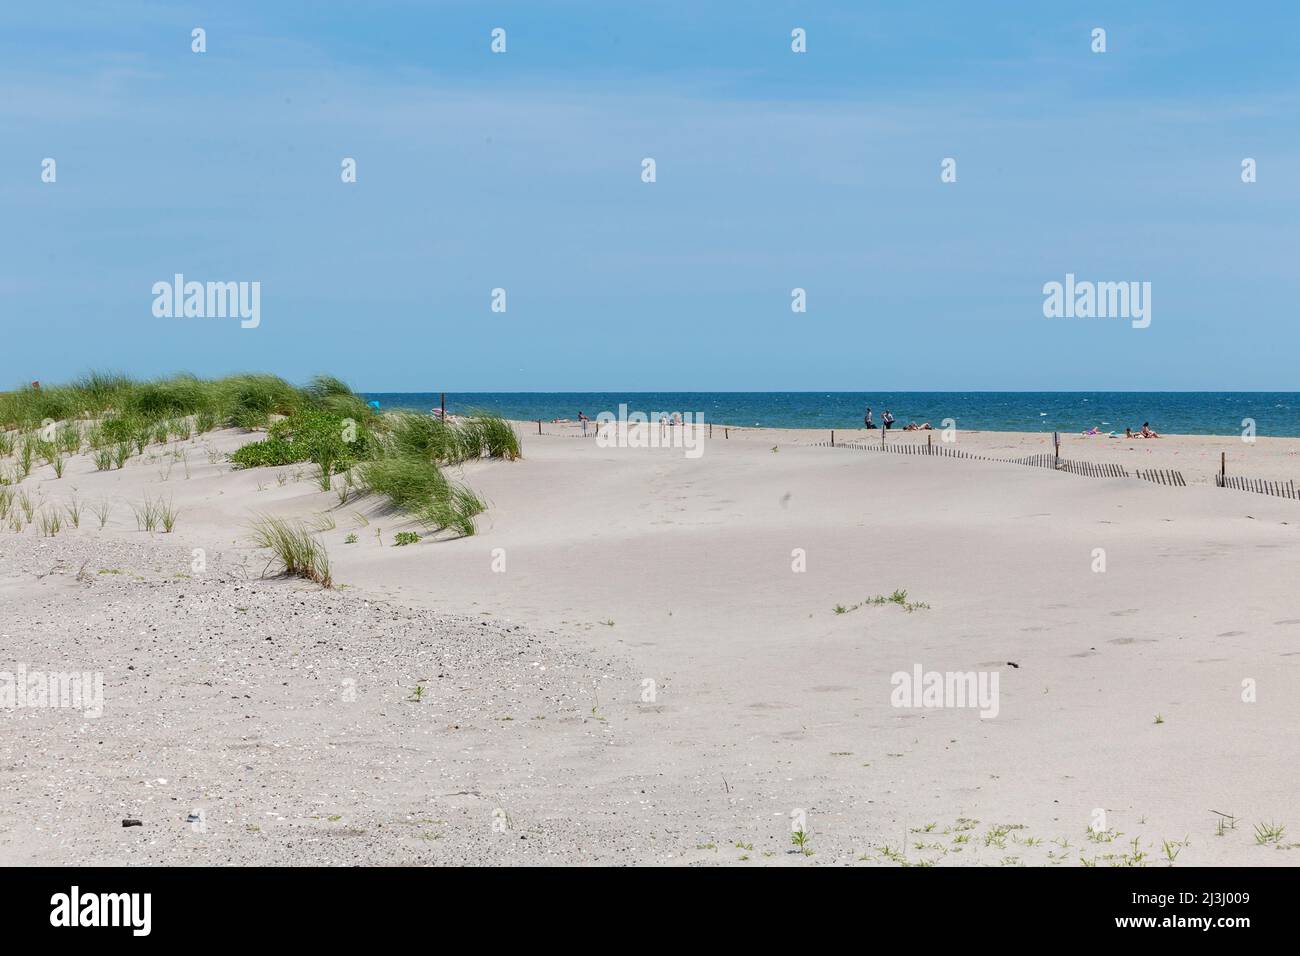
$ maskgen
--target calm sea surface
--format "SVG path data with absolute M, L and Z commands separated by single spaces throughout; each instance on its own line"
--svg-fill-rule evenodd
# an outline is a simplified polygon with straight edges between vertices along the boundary
M 899 429 L 910 421 L 929 422 L 938 428 L 944 418 L 955 418 L 958 428 L 1001 431 L 1080 431 L 1093 426 L 1122 432 L 1125 427 L 1139 428 L 1146 421 L 1157 431 L 1188 434 L 1240 434 L 1244 418 L 1254 419 L 1258 435 L 1300 437 L 1300 393 L 1234 392 L 937 392 L 861 393 L 779 392 L 765 393 L 709 392 L 619 393 L 447 393 L 448 410 L 457 414 L 483 410 L 516 420 L 576 418 L 580 410 L 593 419 L 603 410 L 617 414 L 620 404 L 627 404 L 629 411 L 703 413 L 705 423 L 784 428 L 860 428 L 865 408 L 869 405 L 878 424 L 886 408 L 893 412 Z M 440 403 L 437 393 L 379 393 L 366 394 L 387 409 L 431 410 Z

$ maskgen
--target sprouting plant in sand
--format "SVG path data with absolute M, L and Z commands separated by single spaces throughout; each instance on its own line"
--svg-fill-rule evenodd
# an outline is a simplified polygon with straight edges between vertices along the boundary
M 1155 716 L 1153 723 L 1156 725 L 1159 725 L 1165 723 L 1164 717 L 1160 714 L 1158 712 Z
M 113 462 L 112 453 L 106 449 L 97 450 L 94 456 L 95 467 L 97 471 L 107 471 L 111 469 Z
M 65 506 L 65 510 L 69 521 L 73 528 L 79 528 L 81 513 L 81 505 L 75 495 L 72 495 Z
M 179 513 L 178 509 L 174 509 L 171 499 L 164 503 L 160 498 L 157 505 L 159 522 L 160 522 L 164 533 L 172 533 Z
M 1286 828 L 1285 826 L 1270 822 L 1256 824 L 1254 830 L 1257 845 L 1279 844 Z
M 344 542 L 345 544 L 349 544 L 356 543 L 358 539 L 356 533 L 350 533 L 345 537 Z
M 1225 835 L 1226 831 L 1235 829 L 1237 825 L 1237 819 L 1234 815 L 1225 813 L 1213 809 L 1209 812 L 1215 813 L 1218 817 L 1216 824 L 1216 836 L 1221 837 Z
M 792 841 L 792 845 L 796 847 L 800 853 L 806 856 L 811 856 L 815 854 L 811 848 L 809 843 L 811 835 L 802 825 L 800 828 L 793 830 L 791 835 Z
M 1162 844 L 1162 848 L 1167 860 L 1171 863 L 1175 862 L 1182 849 L 1189 845 L 1189 839 L 1186 835 L 1183 841 L 1176 841 L 1164 840 Z
M 407 699 L 408 701 L 417 703 L 421 702 L 424 694 L 424 688 L 423 684 L 417 684 L 413 689 Z
M 39 526 L 43 536 L 52 537 L 61 530 L 62 524 L 59 512 L 55 509 L 42 507 L 39 517 Z
M 105 497 L 87 506 L 96 517 L 99 523 L 98 527 L 101 531 L 105 526 L 111 511 L 111 504 Z
M 910 613 L 920 609 L 930 609 L 930 604 L 922 602 L 908 602 L 908 592 L 904 589 L 895 589 L 891 596 L 879 595 L 850 606 L 838 604 L 833 608 L 834 613 L 843 614 L 855 611 L 865 606 L 881 606 L 891 604 L 897 605 Z
M 420 535 L 415 532 L 406 531 L 396 533 L 395 538 L 395 546 L 403 546 L 416 543 L 420 541 Z

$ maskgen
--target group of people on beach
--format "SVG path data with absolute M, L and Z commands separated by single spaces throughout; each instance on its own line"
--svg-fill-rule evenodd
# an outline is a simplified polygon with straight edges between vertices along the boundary
M 1138 438 L 1146 439 L 1155 438 L 1162 438 L 1160 434 L 1151 429 L 1148 422 L 1144 422 L 1139 432 L 1135 433 L 1130 427 L 1126 427 L 1124 437 L 1129 439 Z M 1113 431 L 1104 434 L 1098 426 L 1093 427 L 1085 430 L 1081 433 L 1084 437 L 1091 437 L 1106 434 L 1107 437 L 1120 437 Z
M 886 408 L 881 421 L 881 427 L 886 430 L 890 430 L 896 420 L 891 411 Z M 928 422 L 921 424 L 911 422 L 901 429 L 905 431 L 933 430 L 933 426 Z M 869 430 L 878 427 L 874 422 L 872 408 L 866 407 L 864 417 L 864 427 Z

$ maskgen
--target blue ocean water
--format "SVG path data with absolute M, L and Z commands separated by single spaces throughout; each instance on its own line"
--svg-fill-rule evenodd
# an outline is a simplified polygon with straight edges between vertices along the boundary
M 952 417 L 962 429 L 1001 431 L 1080 431 L 1093 426 L 1122 432 L 1126 426 L 1137 430 L 1146 421 L 1160 433 L 1239 435 L 1245 418 L 1254 419 L 1258 435 L 1300 437 L 1300 392 L 917 392 L 871 393 L 828 392 L 484 393 L 446 393 L 447 409 L 456 414 L 485 410 L 514 420 L 576 419 L 580 410 L 593 419 L 603 410 L 617 414 L 621 402 L 631 411 L 703 413 L 705 423 L 783 428 L 859 428 L 868 404 L 878 424 L 887 408 L 894 414 L 899 429 L 911 421 L 941 426 L 942 419 Z M 366 394 L 387 409 L 429 410 L 439 405 L 438 393 L 378 393 Z

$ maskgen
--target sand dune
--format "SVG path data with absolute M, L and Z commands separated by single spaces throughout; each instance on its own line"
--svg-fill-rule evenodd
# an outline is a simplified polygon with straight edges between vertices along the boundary
M 1290 570 L 1300 554 L 1300 502 L 1215 488 L 1209 482 L 1225 450 L 1231 473 L 1293 479 L 1300 440 L 1172 437 L 1146 443 L 1066 435 L 1063 456 L 1183 471 L 1191 487 L 1171 489 L 1135 479 L 1092 479 L 1017 465 L 818 448 L 828 433 L 716 428 L 697 459 L 677 449 L 604 448 L 569 425 L 523 426 L 524 460 L 464 467 L 464 476 L 491 504 L 475 536 L 393 548 L 393 533 L 415 526 L 362 500 L 341 506 L 293 467 L 234 472 L 218 456 L 250 438 L 229 430 L 189 442 L 189 467 L 135 460 L 123 470 L 97 473 L 82 456 L 57 481 L 42 467 L 27 484 L 48 499 L 110 497 L 117 505 L 105 530 L 0 532 L 0 581 L 8 656 L 31 666 L 103 670 L 106 712 L 98 721 L 56 710 L 0 712 L 1 862 L 483 862 L 1052 864 L 1166 862 L 1166 840 L 1182 865 L 1289 863 L 1288 838 L 1258 846 L 1255 823 L 1298 826 L 1293 725 L 1300 716 L 1300 605 Z M 341 590 L 259 578 L 266 559 L 246 541 L 252 512 L 334 517 L 323 534 Z M 998 673 L 999 713 L 892 706 L 892 674 L 923 671 Z M 1002 458 L 1048 450 L 1043 434 L 961 433 L 957 447 Z M 170 496 L 182 515 L 171 536 L 137 532 L 127 504 L 147 494 Z M 791 818 L 804 812 L 813 856 L 791 850 Z M 899 589 L 928 607 L 858 604 Z M 1240 821 L 1220 837 L 1215 809 Z M 205 812 L 202 833 L 184 820 L 197 807 Z M 205 549 L 206 570 L 192 572 L 193 548 Z M 892 433 L 888 441 L 926 441 L 926 435 Z M 1255 681 L 1257 700 L 1242 701 L 1245 680 Z

